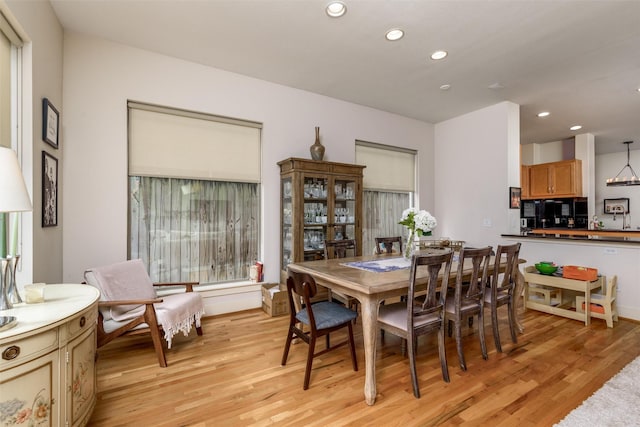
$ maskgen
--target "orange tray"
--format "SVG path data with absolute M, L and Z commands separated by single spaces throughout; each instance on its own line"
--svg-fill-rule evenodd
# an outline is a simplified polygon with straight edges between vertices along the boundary
M 585 281 L 593 281 L 597 280 L 598 273 L 598 269 L 588 267 L 576 266 L 565 265 L 563 268 L 563 278 Z

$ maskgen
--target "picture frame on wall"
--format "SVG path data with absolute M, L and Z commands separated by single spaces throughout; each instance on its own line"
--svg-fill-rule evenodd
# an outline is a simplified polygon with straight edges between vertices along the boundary
M 57 149 L 59 148 L 59 112 L 47 98 L 43 98 L 43 103 L 42 107 L 43 113 L 43 133 L 42 137 L 45 142 Z
M 512 209 L 520 209 L 521 203 L 521 188 L 519 187 L 509 187 L 509 208 Z
M 43 150 L 42 155 L 42 227 L 46 227 L 57 226 L 58 212 L 58 160 L 54 157 Z

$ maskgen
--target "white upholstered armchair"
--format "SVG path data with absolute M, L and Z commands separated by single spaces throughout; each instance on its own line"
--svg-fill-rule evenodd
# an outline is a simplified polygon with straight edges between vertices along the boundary
M 199 320 L 204 313 L 202 297 L 198 293 L 193 291 L 193 285 L 199 283 L 171 283 L 153 284 L 141 260 L 137 259 L 86 270 L 84 276 L 87 283 L 97 288 L 101 294 L 99 305 L 98 342 L 99 347 L 122 335 L 135 333 L 150 332 L 159 363 L 162 368 L 167 366 L 166 359 L 160 333 L 162 332 L 168 348 L 171 349 L 172 337 L 179 332 L 183 332 L 186 337 L 194 324 L 198 335 L 203 335 Z M 185 286 L 185 292 L 157 297 L 154 286 L 179 286 Z

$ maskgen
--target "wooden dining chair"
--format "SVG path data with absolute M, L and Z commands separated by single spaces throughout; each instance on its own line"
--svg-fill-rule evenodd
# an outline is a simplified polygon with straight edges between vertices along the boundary
M 521 244 L 516 243 L 512 245 L 500 245 L 497 247 L 493 271 L 488 283 L 488 289 L 485 289 L 484 302 L 484 306 L 490 309 L 492 327 L 495 345 L 497 351 L 502 353 L 499 331 L 498 308 L 506 304 L 508 312 L 508 321 L 512 342 L 517 344 L 516 327 L 516 320 L 513 315 L 514 293 L 518 271 L 518 261 Z M 500 272 L 504 269 L 503 273 Z
M 324 253 L 325 259 L 330 259 L 352 257 L 357 255 L 355 239 L 344 239 L 340 240 L 324 240 Z M 334 291 L 328 290 L 328 298 L 330 302 L 334 297 L 341 302 L 347 307 L 357 311 L 358 300 L 348 295 Z
M 350 346 L 350 352 L 354 371 L 358 371 L 353 332 L 352 322 L 357 317 L 357 313 L 337 303 L 329 301 L 322 301 L 312 304 L 311 299 L 317 294 L 317 286 L 313 277 L 307 274 L 289 271 L 287 281 L 287 291 L 290 307 L 290 321 L 281 365 L 286 365 L 292 339 L 298 337 L 309 345 L 303 386 L 304 390 L 308 390 L 313 359 L 346 344 Z M 348 329 L 348 339 L 332 346 L 329 342 L 329 334 L 345 327 Z M 325 349 L 315 353 L 316 341 L 323 336 L 327 337 Z M 294 299 L 302 299 L 302 309 L 295 311 Z M 300 323 L 307 326 L 310 331 L 305 331 L 297 325 Z
M 439 353 L 443 380 L 449 383 L 449 376 L 445 345 L 444 309 L 445 297 L 445 292 L 438 292 L 438 288 L 447 284 L 449 280 L 453 253 L 449 251 L 443 254 L 417 254 L 412 257 L 408 293 L 405 301 L 380 306 L 378 318 L 378 327 L 385 331 L 401 337 L 408 344 L 408 354 L 414 394 L 416 398 L 420 397 L 416 368 L 416 360 L 417 338 L 421 335 L 437 332 Z M 416 293 L 416 278 L 421 270 L 426 270 L 426 292 Z
M 398 248 L 395 252 L 401 254 L 402 254 L 403 250 L 402 236 L 396 236 L 394 237 L 375 237 L 376 247 L 376 254 L 380 254 L 385 253 L 390 254 L 394 252 L 394 248 L 394 244 L 397 243 Z
M 487 359 L 487 353 L 484 326 L 484 293 L 487 281 L 489 261 L 492 253 L 492 246 L 483 248 L 473 248 L 463 247 L 460 252 L 455 284 L 453 292 L 446 292 L 445 313 L 445 320 L 454 327 L 457 350 L 460 366 L 463 371 L 467 369 L 463 351 L 462 336 L 462 324 L 474 316 L 478 315 L 478 326 L 481 349 L 483 359 Z M 470 265 L 471 271 L 464 274 Z

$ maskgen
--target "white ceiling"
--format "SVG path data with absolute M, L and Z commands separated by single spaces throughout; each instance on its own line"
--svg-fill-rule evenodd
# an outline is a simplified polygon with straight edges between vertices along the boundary
M 640 149 L 640 34 L 640 1 L 515 1 L 344 0 L 349 11 L 341 18 L 330 18 L 323 11 L 329 0 L 50 0 L 64 29 L 94 35 L 132 46 L 430 122 L 435 123 L 506 100 L 521 104 L 521 143 L 558 141 L 579 133 L 594 133 L 597 153 L 626 150 L 623 141 L 636 140 L 631 148 Z M 406 36 L 398 42 L 387 42 L 383 36 L 388 28 L 404 28 Z M 438 48 L 450 52 L 444 61 L 431 61 L 428 56 Z M 546 109 L 552 114 L 541 120 L 535 114 Z M 577 123 L 584 127 L 575 133 L 568 128 Z M 452 86 L 447 92 L 439 89 L 444 83 Z M 502 86 L 496 90 L 488 87 L 495 84 Z

